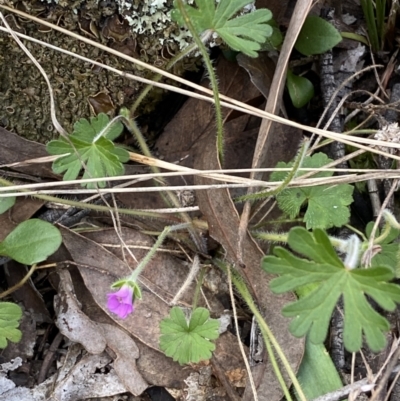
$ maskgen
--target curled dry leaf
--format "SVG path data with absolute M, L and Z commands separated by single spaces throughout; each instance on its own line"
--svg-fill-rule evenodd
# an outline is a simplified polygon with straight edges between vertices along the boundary
M 106 339 L 108 347 L 116 354 L 113 365 L 116 372 L 119 378 L 127 389 L 134 395 L 139 395 L 149 386 L 137 370 L 136 365 L 136 359 L 139 358 L 139 350 L 132 338 L 126 333 L 117 327 L 106 324 L 99 324 L 102 333 Z
M 30 174 L 44 178 L 57 179 L 57 175 L 52 172 L 50 164 L 46 163 L 36 163 L 34 169 L 32 168 L 32 164 L 28 164 L 22 165 L 23 161 L 49 156 L 44 145 L 24 139 L 16 134 L 8 131 L 0 126 L 0 135 L 2 139 L 2 143 L 0 149 L 0 165 L 16 163 L 21 163 L 22 166 L 13 167 L 13 169 L 23 173 Z
M 113 361 L 106 353 L 98 355 L 85 355 L 70 371 L 64 380 L 57 383 L 53 393 L 47 400 L 50 401 L 67 401 L 101 397 L 108 397 L 126 392 L 127 390 L 124 385 L 119 379 L 115 370 L 112 370 L 105 374 L 101 370 Z
M 106 349 L 106 340 L 99 330 L 96 324 L 91 320 L 81 311 L 81 307 L 78 303 L 73 291 L 73 286 L 70 274 L 67 270 L 60 270 L 58 273 L 60 277 L 60 282 L 57 296 L 55 298 L 54 305 L 57 316 L 56 324 L 62 334 L 74 342 L 80 343 L 90 354 L 100 354 Z

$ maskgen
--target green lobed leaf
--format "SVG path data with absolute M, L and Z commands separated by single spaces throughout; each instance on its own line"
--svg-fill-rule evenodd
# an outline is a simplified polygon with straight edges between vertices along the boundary
M 286 189 L 279 193 L 276 198 L 279 208 L 292 219 L 298 216 L 303 206 L 307 204 L 307 209 L 303 217 L 303 221 L 305 222 L 308 229 L 320 228 L 325 229 L 333 227 L 340 227 L 348 222 L 350 215 L 349 205 L 353 202 L 353 186 L 346 184 L 340 184 L 338 185 L 324 185 L 309 187 L 303 187 Z M 316 168 L 321 167 L 332 161 L 323 153 L 317 153 L 310 157 L 306 157 L 303 162 L 302 167 L 307 168 Z M 288 173 L 277 171 L 271 174 L 271 180 L 276 181 L 282 181 Z M 332 171 L 323 171 L 314 175 L 314 177 L 328 177 L 334 174 Z M 286 167 L 289 168 L 293 166 L 293 162 L 288 163 L 280 162 L 276 166 L 282 168 Z M 306 173 L 304 172 L 299 172 L 298 177 Z
M 297 108 L 300 108 L 304 106 L 313 98 L 314 94 L 314 87 L 312 83 L 306 78 L 298 76 L 293 74 L 291 70 L 288 70 L 287 75 L 287 85 L 290 97 L 294 106 Z
M 121 122 L 116 122 L 107 129 L 104 136 L 99 137 L 95 142 L 96 136 L 106 127 L 109 122 L 109 118 L 105 113 L 101 113 L 96 117 L 91 117 L 89 121 L 85 119 L 81 119 L 74 124 L 74 130 L 73 134 L 69 136 L 69 140 L 62 138 L 49 142 L 47 146 L 47 150 L 49 154 L 58 155 L 63 155 L 54 162 L 52 168 L 55 173 L 60 174 L 64 173 L 63 180 L 76 180 L 83 166 L 82 162 L 86 165 L 86 169 L 83 175 L 83 179 L 90 178 L 97 178 L 122 175 L 124 171 L 123 163 L 129 161 L 129 153 L 124 149 L 115 146 L 112 140 L 116 139 L 122 132 L 123 126 Z M 93 183 L 81 184 L 88 188 L 105 187 L 105 180 L 97 183 Z
M 250 3 L 246 0 L 232 0 L 234 1 L 221 0 L 218 5 L 213 19 L 214 27 L 217 28 L 223 27 L 230 18 L 231 18 L 244 7 Z
M 199 34 L 209 29 L 212 25 L 215 14 L 215 0 L 197 0 L 196 2 L 197 8 L 184 4 L 186 12 L 190 17 L 193 25 Z M 174 0 L 174 8 L 171 12 L 171 19 L 177 22 L 182 26 L 186 26 L 184 20 L 178 8 L 176 0 Z
M 278 293 L 294 290 L 305 285 L 313 285 L 312 290 L 298 301 L 286 305 L 282 311 L 283 315 L 293 318 L 289 328 L 292 334 L 298 337 L 308 335 L 311 342 L 318 344 L 322 344 L 326 337 L 332 312 L 342 295 L 344 303 L 344 345 L 349 352 L 356 352 L 361 348 L 363 333 L 370 348 L 374 351 L 379 351 L 385 346 L 385 333 L 389 328 L 389 324 L 386 319 L 373 309 L 365 296 L 371 297 L 383 310 L 392 311 L 400 301 L 400 285 L 388 283 L 394 276 L 393 272 L 387 267 L 347 270 L 337 256 L 333 256 L 334 251 L 327 235 L 323 230 L 316 229 L 312 234 L 302 227 L 295 227 L 289 232 L 288 243 L 291 249 L 301 255 L 309 257 L 311 260 L 296 256 L 284 248 L 278 247 L 274 249 L 275 256 L 266 256 L 262 262 L 263 269 L 269 273 L 281 275 L 270 282 L 271 291 Z M 311 244 L 315 245 L 313 250 Z
M 295 44 L 296 50 L 306 56 L 318 54 L 321 54 L 331 49 L 339 43 L 342 39 L 342 37 L 337 29 L 333 25 L 321 18 L 316 16 L 308 16 L 305 21 Z
M 189 323 L 180 307 L 173 307 L 170 312 L 170 316 L 162 320 L 160 324 L 160 329 L 161 333 L 160 340 L 160 347 L 165 353 L 165 354 L 181 364 L 186 364 L 191 362 L 196 363 L 210 358 L 216 346 L 209 340 L 214 340 L 218 338 L 219 321 L 211 319 L 208 310 L 204 308 L 197 308 L 193 311 Z
M 18 321 L 22 318 L 22 309 L 17 305 L 13 303 L 7 302 L 0 302 L 0 348 L 5 348 L 7 345 L 7 340 L 13 342 L 17 342 L 21 340 L 22 335 L 21 331 L 16 328 L 20 325 Z
M 51 224 L 42 220 L 36 219 L 30 219 L 19 224 L 0 244 L 0 254 L 10 257 L 20 263 L 31 265 L 45 260 L 58 249 L 61 244 L 62 240 L 61 234 L 57 228 Z
M 207 30 L 211 30 L 217 33 L 226 42 L 228 46 L 237 51 L 240 51 L 251 57 L 257 57 L 257 51 L 260 50 L 260 44 L 265 42 L 268 37 L 272 35 L 273 31 L 272 27 L 267 24 L 272 18 L 272 13 L 266 9 L 262 9 L 239 16 L 234 17 L 243 7 L 250 3 L 248 0 L 220 0 L 216 8 L 214 0 L 195 0 L 197 8 L 188 5 L 184 5 L 191 22 L 199 34 Z M 184 19 L 177 8 L 176 1 L 174 3 L 175 8 L 171 14 L 172 19 L 184 27 Z

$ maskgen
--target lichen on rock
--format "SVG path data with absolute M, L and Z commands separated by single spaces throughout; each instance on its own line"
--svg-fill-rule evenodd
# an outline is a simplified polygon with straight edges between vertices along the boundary
M 40 2 L 20 2 L 16 0 L 0 0 L 11 7 L 18 7 L 26 12 L 63 27 L 71 31 L 90 38 L 126 54 L 162 68 L 184 45 L 189 39 L 179 27 L 171 21 L 169 15 L 172 5 L 172 0 L 127 1 L 121 0 L 44 0 Z M 142 86 L 138 83 L 45 47 L 26 41 L 26 45 L 45 70 L 50 80 L 55 96 L 57 118 L 65 129 L 70 132 L 75 122 L 80 118 L 87 118 L 96 111 L 91 106 L 101 93 L 101 99 L 111 98 L 107 105 L 110 116 L 117 113 L 120 107 L 131 105 Z M 58 135 L 51 122 L 49 95 L 46 83 L 40 73 L 13 39 L 5 33 L 0 34 L 0 125 L 29 139 L 44 143 Z M 92 46 L 87 45 L 57 31 L 45 29 L 40 25 L 9 13 L 6 18 L 14 30 L 107 64 L 119 69 L 142 77 L 151 78 L 153 73 Z M 180 75 L 187 69 L 196 68 L 197 59 L 185 60 L 174 68 L 174 73 Z M 161 90 L 153 90 L 143 106 L 143 110 L 151 110 L 156 100 L 162 96 Z

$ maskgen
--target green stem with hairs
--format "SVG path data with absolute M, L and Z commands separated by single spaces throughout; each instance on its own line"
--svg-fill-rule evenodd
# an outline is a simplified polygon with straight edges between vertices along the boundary
M 205 268 L 201 268 L 200 275 L 199 273 L 199 278 L 196 284 L 195 292 L 193 297 L 192 308 L 193 312 L 196 309 L 198 302 L 200 292 L 202 284 L 205 274 Z
M 287 400 L 292 401 L 292 397 L 280 371 L 275 357 L 274 350 L 281 361 L 291 380 L 298 394 L 301 401 L 307 401 L 307 400 L 297 379 L 282 349 L 259 311 L 248 289 L 239 274 L 233 269 L 231 269 L 231 275 L 233 283 L 251 311 L 255 317 L 261 331 L 268 353 L 275 374 Z M 213 259 L 213 264 L 214 264 L 226 273 L 227 271 L 227 266 L 221 261 L 217 259 Z
M 36 194 L 31 195 L 32 196 L 39 199 L 49 202 L 53 202 L 65 205 L 82 209 L 88 209 L 101 212 L 117 212 L 128 215 L 146 217 L 152 218 L 156 218 L 168 221 L 173 221 L 177 219 L 173 217 L 167 217 L 164 213 L 148 212 L 140 210 L 136 210 L 121 208 L 115 208 L 93 204 L 61 198 L 56 197 L 48 195 Z M 15 184 L 7 180 L 0 178 L 0 185 L 5 186 L 14 186 Z M 28 190 L 20 189 L 19 192 L 27 192 Z
M 168 71 L 179 61 L 197 49 L 197 44 L 194 43 L 188 46 L 181 52 L 176 55 L 169 61 L 165 67 L 165 70 Z M 131 107 L 130 112 L 130 118 L 134 118 L 135 113 L 139 106 L 151 90 L 154 85 L 148 84 L 142 91 L 137 98 L 134 103 Z M 162 76 L 161 74 L 157 74 L 153 76 L 152 81 L 157 82 L 161 80 Z
M 271 242 L 275 243 L 279 242 L 280 243 L 287 243 L 288 239 L 289 233 L 281 233 L 281 234 L 270 232 L 252 232 L 252 236 L 257 239 Z M 337 248 L 341 248 L 343 245 L 344 241 L 338 238 L 333 237 L 329 236 L 329 239 L 333 247 Z
M 391 226 L 389 222 L 387 221 L 386 221 L 383 229 L 380 235 L 374 239 L 374 244 L 379 244 L 383 242 L 389 234 L 391 230 Z
M 217 135 L 217 152 L 222 166 L 223 164 L 224 153 L 223 132 L 223 121 L 217 80 L 211 61 L 206 48 L 202 40 L 193 25 L 187 13 L 182 0 L 177 0 L 176 3 L 179 10 L 184 20 L 186 25 L 192 36 L 198 48 L 202 55 L 209 77 L 214 99 L 216 117 Z M 205 32 L 203 40 L 205 40 L 211 35 L 212 31 Z
M 253 201 L 263 199 L 267 197 L 274 196 L 278 194 L 286 188 L 289 184 L 297 175 L 298 171 L 302 164 L 307 152 L 308 148 L 308 141 L 302 145 L 302 146 L 294 162 L 293 166 L 291 170 L 282 182 L 276 189 L 269 191 L 263 191 L 244 195 L 235 199 L 235 202 L 249 201 Z
M 184 223 L 173 226 L 168 226 L 164 228 L 164 229 L 157 239 L 157 240 L 149 251 L 146 255 L 141 261 L 129 277 L 128 280 L 133 280 L 131 281 L 136 282 L 138 277 L 149 262 L 153 257 L 168 235 L 170 233 L 178 230 L 190 228 L 188 223 Z

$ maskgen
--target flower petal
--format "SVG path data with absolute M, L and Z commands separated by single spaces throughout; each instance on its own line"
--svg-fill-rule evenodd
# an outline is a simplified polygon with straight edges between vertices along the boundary
M 125 283 L 117 292 L 107 294 L 107 308 L 112 312 L 119 316 L 120 318 L 125 319 L 129 314 L 133 312 L 134 308 L 133 304 L 134 298 L 134 291 L 132 287 Z

